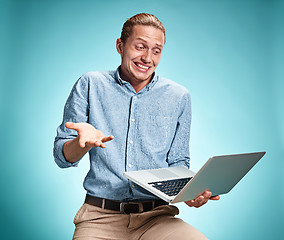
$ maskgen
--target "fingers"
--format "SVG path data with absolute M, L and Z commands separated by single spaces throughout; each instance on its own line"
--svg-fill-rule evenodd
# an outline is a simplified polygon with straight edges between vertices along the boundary
M 210 197 L 210 200 L 219 200 L 221 198 L 219 197 L 221 196 L 218 195 Z
M 105 137 L 104 133 L 94 128 L 91 124 L 87 123 L 80 123 L 66 122 L 65 125 L 66 128 L 73 129 L 77 131 L 78 132 L 79 140 L 79 144 L 81 148 L 90 147 L 97 147 L 106 148 L 106 145 L 103 143 L 106 142 L 110 141 L 115 138 L 112 136 Z
M 81 137 L 80 139 L 79 137 L 79 144 L 81 148 L 85 148 L 86 146 L 86 140 Z
M 196 199 L 185 202 L 188 206 L 193 207 L 199 208 L 200 207 L 206 203 L 207 203 L 208 199 L 204 198 L 204 196 L 202 195 L 196 198 Z
M 115 136 L 110 136 L 102 138 L 102 140 L 100 141 L 105 142 L 110 141 L 115 138 L 113 137 Z
M 98 140 L 96 141 L 87 141 L 86 144 L 91 147 L 97 147 L 106 148 L 106 145 L 102 142 L 104 141 Z
M 87 144 L 92 147 L 97 147 L 106 148 L 106 144 L 105 146 L 104 142 L 112 141 L 110 140 L 114 139 L 114 136 L 107 136 L 109 137 L 104 137 L 100 140 L 92 141 L 88 141 Z
M 101 141 L 95 141 L 94 144 L 95 147 L 99 147 L 104 148 L 107 146 Z
M 208 202 L 208 198 L 204 197 L 204 195 L 200 195 L 202 196 L 197 197 L 195 201 L 194 206 L 198 208 L 207 203 Z
M 205 191 L 202 195 L 205 197 L 203 198 L 210 199 L 211 195 L 212 197 L 212 192 L 208 191 Z
M 209 191 L 205 191 L 205 192 L 193 200 L 192 200 L 185 202 L 188 206 L 193 207 L 199 208 L 200 207 L 205 204 L 210 200 L 219 200 L 220 198 L 220 196 L 216 195 L 218 196 L 212 196 L 212 193 Z

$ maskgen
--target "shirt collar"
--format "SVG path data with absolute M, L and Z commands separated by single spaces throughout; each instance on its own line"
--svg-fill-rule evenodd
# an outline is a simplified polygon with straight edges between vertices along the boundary
M 158 77 L 154 71 L 152 78 L 150 82 L 146 87 L 147 90 L 149 91 L 152 87 L 157 82 L 158 78 Z M 121 86 L 127 83 L 128 83 L 128 82 L 122 79 L 121 78 L 119 73 L 120 69 L 120 65 L 116 70 L 115 75 L 116 79 Z
M 119 73 L 120 67 L 120 66 L 116 69 L 115 76 L 115 77 L 119 84 L 122 85 L 128 82 L 125 82 L 127 81 L 122 80 Z
M 154 72 L 152 76 L 152 78 L 150 82 L 146 87 L 146 88 L 148 91 L 151 90 L 151 89 L 157 81 L 158 79 L 158 77 L 155 72 Z

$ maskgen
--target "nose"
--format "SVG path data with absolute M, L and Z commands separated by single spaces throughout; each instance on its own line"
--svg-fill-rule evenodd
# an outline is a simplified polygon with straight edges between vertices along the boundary
M 144 63 L 151 63 L 151 51 L 147 50 L 147 52 L 146 50 L 142 56 L 142 58 L 141 58 Z

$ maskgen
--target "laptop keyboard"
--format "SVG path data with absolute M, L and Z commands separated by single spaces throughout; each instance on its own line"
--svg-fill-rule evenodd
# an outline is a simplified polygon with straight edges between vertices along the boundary
M 161 191 L 169 196 L 173 196 L 177 195 L 188 182 L 189 182 L 191 178 L 184 178 L 180 179 L 168 180 L 164 181 L 154 182 L 148 183 L 157 189 Z

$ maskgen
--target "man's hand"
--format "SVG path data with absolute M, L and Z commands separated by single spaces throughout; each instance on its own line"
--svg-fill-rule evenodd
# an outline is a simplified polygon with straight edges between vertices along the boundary
M 209 191 L 205 191 L 205 192 L 197 197 L 193 200 L 187 201 L 185 202 L 188 206 L 193 207 L 199 208 L 200 207 L 208 202 L 208 200 L 219 200 L 220 198 L 220 196 L 219 195 L 213 196 L 212 197 L 212 193 Z
M 99 147 L 104 148 L 107 146 L 103 143 L 114 139 L 114 137 L 112 136 L 105 137 L 103 132 L 94 128 L 91 124 L 87 123 L 80 123 L 66 122 L 65 125 L 67 128 L 76 130 L 78 132 L 79 144 L 81 148 L 90 147 Z

